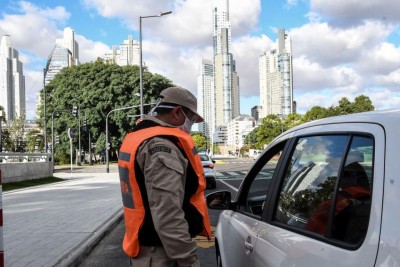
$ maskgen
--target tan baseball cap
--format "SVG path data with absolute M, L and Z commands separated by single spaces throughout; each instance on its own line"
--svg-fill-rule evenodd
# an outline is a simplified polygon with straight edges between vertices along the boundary
M 192 112 L 198 116 L 196 123 L 203 122 L 204 120 L 197 112 L 197 99 L 189 90 L 179 87 L 170 87 L 165 89 L 160 93 L 161 103 L 169 103 L 179 105 L 187 108 L 192 111 Z

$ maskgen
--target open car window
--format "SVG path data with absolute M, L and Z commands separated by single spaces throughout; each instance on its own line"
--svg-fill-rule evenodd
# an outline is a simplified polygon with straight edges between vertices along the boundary
M 280 161 L 283 150 L 285 146 L 286 142 L 284 141 L 269 149 L 258 160 L 256 164 L 244 181 L 240 196 L 238 209 L 249 214 L 254 217 L 261 219 L 263 211 L 266 206 L 267 194 L 272 182 L 272 178 L 277 169 L 278 164 Z

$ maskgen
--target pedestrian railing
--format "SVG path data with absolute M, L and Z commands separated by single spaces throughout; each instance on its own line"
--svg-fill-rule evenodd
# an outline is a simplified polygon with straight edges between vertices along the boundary
M 12 163 L 31 162 L 46 162 L 51 160 L 51 153 L 28 153 L 8 152 L 2 152 L 4 153 L 0 153 L 0 163 Z

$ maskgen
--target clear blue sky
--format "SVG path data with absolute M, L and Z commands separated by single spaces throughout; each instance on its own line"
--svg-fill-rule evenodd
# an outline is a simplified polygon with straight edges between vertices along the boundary
M 400 82 L 400 19 L 398 15 L 400 1 L 352 0 L 341 1 L 323 0 L 231 0 L 229 4 L 232 29 L 232 50 L 240 79 L 241 97 L 241 114 L 250 114 L 250 108 L 259 104 L 258 56 L 274 47 L 277 30 L 284 27 L 292 40 L 294 67 L 294 95 L 300 114 L 316 105 L 327 107 L 336 104 L 341 97 L 347 97 L 352 101 L 355 96 L 362 94 L 369 96 L 377 109 L 386 109 L 400 106 L 399 86 Z M 174 11 L 171 15 L 143 20 L 143 57 L 151 72 L 162 74 L 177 84 L 185 87 L 196 93 L 197 68 L 201 58 L 212 59 L 211 0 L 113 0 L 111 6 L 109 0 L 82 0 L 78 1 L 62 0 L 20 1 L 0 0 L 0 35 L 7 34 L 11 35 L 12 46 L 20 51 L 20 58 L 23 62 L 26 79 L 27 113 L 31 119 L 35 114 L 35 98 L 42 85 L 42 71 L 46 59 L 55 43 L 55 38 L 61 38 L 64 27 L 73 27 L 80 47 L 80 60 L 84 63 L 102 56 L 113 45 L 119 45 L 130 34 L 138 40 L 138 16 L 154 15 L 162 11 Z

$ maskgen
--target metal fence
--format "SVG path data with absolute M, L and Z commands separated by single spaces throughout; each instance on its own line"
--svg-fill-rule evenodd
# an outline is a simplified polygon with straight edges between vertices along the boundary
M 31 162 L 44 162 L 51 161 L 51 153 L 28 153 L 8 152 L 3 152 L 5 153 L 0 153 L 0 163 L 12 163 Z

